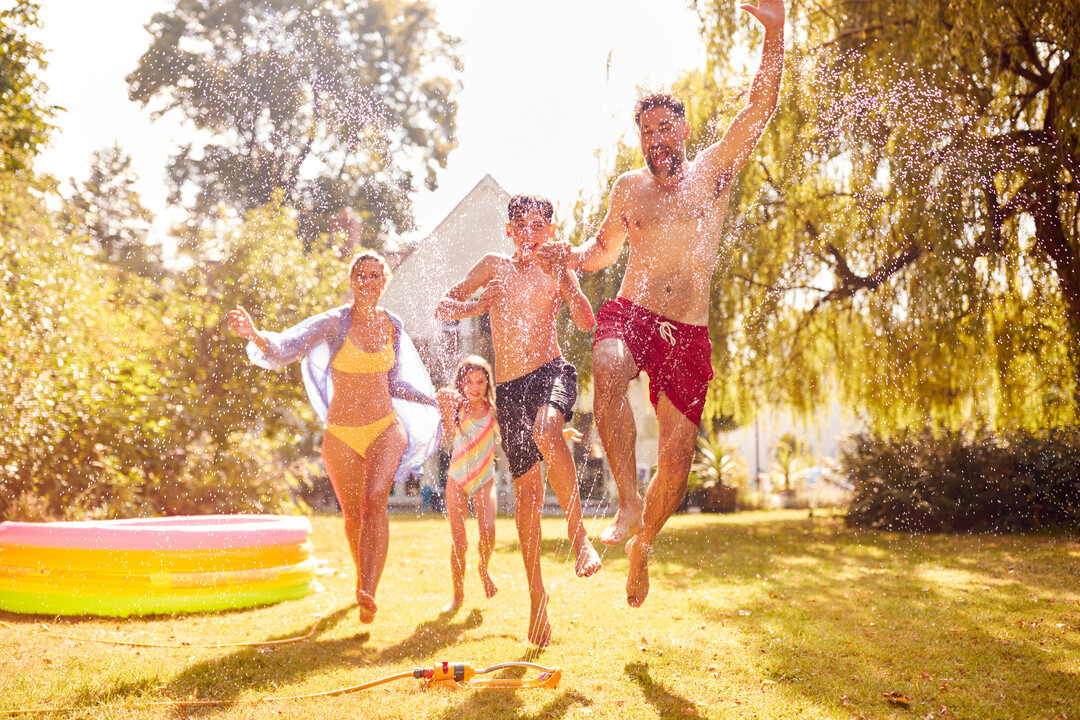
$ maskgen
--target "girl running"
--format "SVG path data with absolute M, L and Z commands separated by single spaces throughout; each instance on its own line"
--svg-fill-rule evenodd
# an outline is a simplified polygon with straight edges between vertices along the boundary
M 464 600 L 464 577 L 467 542 L 465 521 L 471 497 L 479 528 L 479 571 L 485 594 L 489 598 L 496 594 L 498 588 L 490 575 L 488 567 L 494 542 L 496 506 L 494 475 L 494 453 L 497 430 L 493 375 L 490 365 L 483 358 L 473 355 L 463 359 L 457 367 L 453 387 L 440 388 L 437 395 L 443 419 L 444 437 L 452 439 L 452 450 L 446 490 L 446 511 L 451 533 L 451 571 L 453 583 L 453 598 L 443 611 L 447 613 L 457 612 Z

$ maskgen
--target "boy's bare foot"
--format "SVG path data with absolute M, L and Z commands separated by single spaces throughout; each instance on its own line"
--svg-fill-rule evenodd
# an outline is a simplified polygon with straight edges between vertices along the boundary
M 631 499 L 625 500 L 620 499 L 620 506 L 611 525 L 602 532 L 599 539 L 604 545 L 619 545 L 642 530 L 644 526 L 642 514 L 643 503 L 639 496 L 636 503 Z
M 498 589 L 496 584 L 488 572 L 482 571 L 480 575 L 486 598 L 491 598 L 497 593 Z
M 546 609 L 548 598 L 546 592 L 539 598 L 531 599 L 530 619 L 528 635 L 529 642 L 539 647 L 547 647 L 551 642 L 552 630 L 548 618 Z
M 626 543 L 626 551 L 629 561 L 629 570 L 626 585 L 627 604 L 632 607 L 640 607 L 644 602 L 649 592 L 650 583 L 648 569 L 650 546 L 638 534 Z
M 579 548 L 576 548 L 576 561 L 575 568 L 576 574 L 580 577 L 590 577 L 601 569 L 601 562 L 599 556 L 592 544 L 583 533 Z
M 361 623 L 368 624 L 372 623 L 375 617 L 377 610 L 377 606 L 374 597 L 360 589 L 357 589 L 356 594 L 357 603 L 359 610 L 359 619 Z
M 455 593 L 452 599 L 442 610 L 442 614 L 453 614 L 457 612 L 463 604 L 464 594 Z

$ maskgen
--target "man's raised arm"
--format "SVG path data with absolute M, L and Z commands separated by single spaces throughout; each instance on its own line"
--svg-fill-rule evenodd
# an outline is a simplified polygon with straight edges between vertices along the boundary
M 730 180 L 740 170 L 752 153 L 776 109 L 783 71 L 785 10 L 783 0 L 759 0 L 757 7 L 750 5 L 740 5 L 741 9 L 754 16 L 764 28 L 764 40 L 759 67 L 752 82 L 746 107 L 740 111 L 720 140 L 702 152 L 697 159 L 698 165 L 717 178 Z

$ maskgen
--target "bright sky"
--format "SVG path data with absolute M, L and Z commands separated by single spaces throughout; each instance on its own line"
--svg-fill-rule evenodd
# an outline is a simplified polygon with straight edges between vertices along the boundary
M 440 189 L 414 198 L 420 236 L 427 234 L 487 172 L 510 193 L 535 193 L 550 196 L 561 212 L 568 212 L 582 187 L 592 192 L 602 166 L 596 151 L 609 152 L 620 135 L 632 129 L 632 108 L 639 86 L 661 90 L 682 72 L 703 65 L 706 51 L 687 0 L 434 0 L 438 19 L 446 31 L 461 38 L 465 69 L 458 116 L 459 144 L 439 177 Z M 50 102 L 67 108 L 56 121 L 60 129 L 36 167 L 61 179 L 86 179 L 92 152 L 118 142 L 132 157 L 144 203 L 159 216 L 165 211 L 165 166 L 188 132 L 168 116 L 152 123 L 148 112 L 128 100 L 124 79 L 150 43 L 144 27 L 153 13 L 175 7 L 175 0 L 109 0 L 108 4 L 76 0 L 44 0 L 40 15 L 43 27 L 38 36 L 48 50 L 49 66 L 44 75 Z M 510 90 L 520 77 L 530 77 L 530 92 Z M 163 218 L 154 229 L 163 236 L 169 224 Z

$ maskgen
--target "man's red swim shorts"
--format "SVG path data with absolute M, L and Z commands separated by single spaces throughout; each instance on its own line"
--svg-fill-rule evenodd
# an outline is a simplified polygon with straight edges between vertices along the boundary
M 625 342 L 639 370 L 648 373 L 650 401 L 656 407 L 661 393 L 665 394 L 675 407 L 694 424 L 700 424 L 709 381 L 713 378 L 711 362 L 711 345 L 707 327 L 669 320 L 622 297 L 604 303 L 598 314 L 593 344 L 609 338 L 619 338 Z

